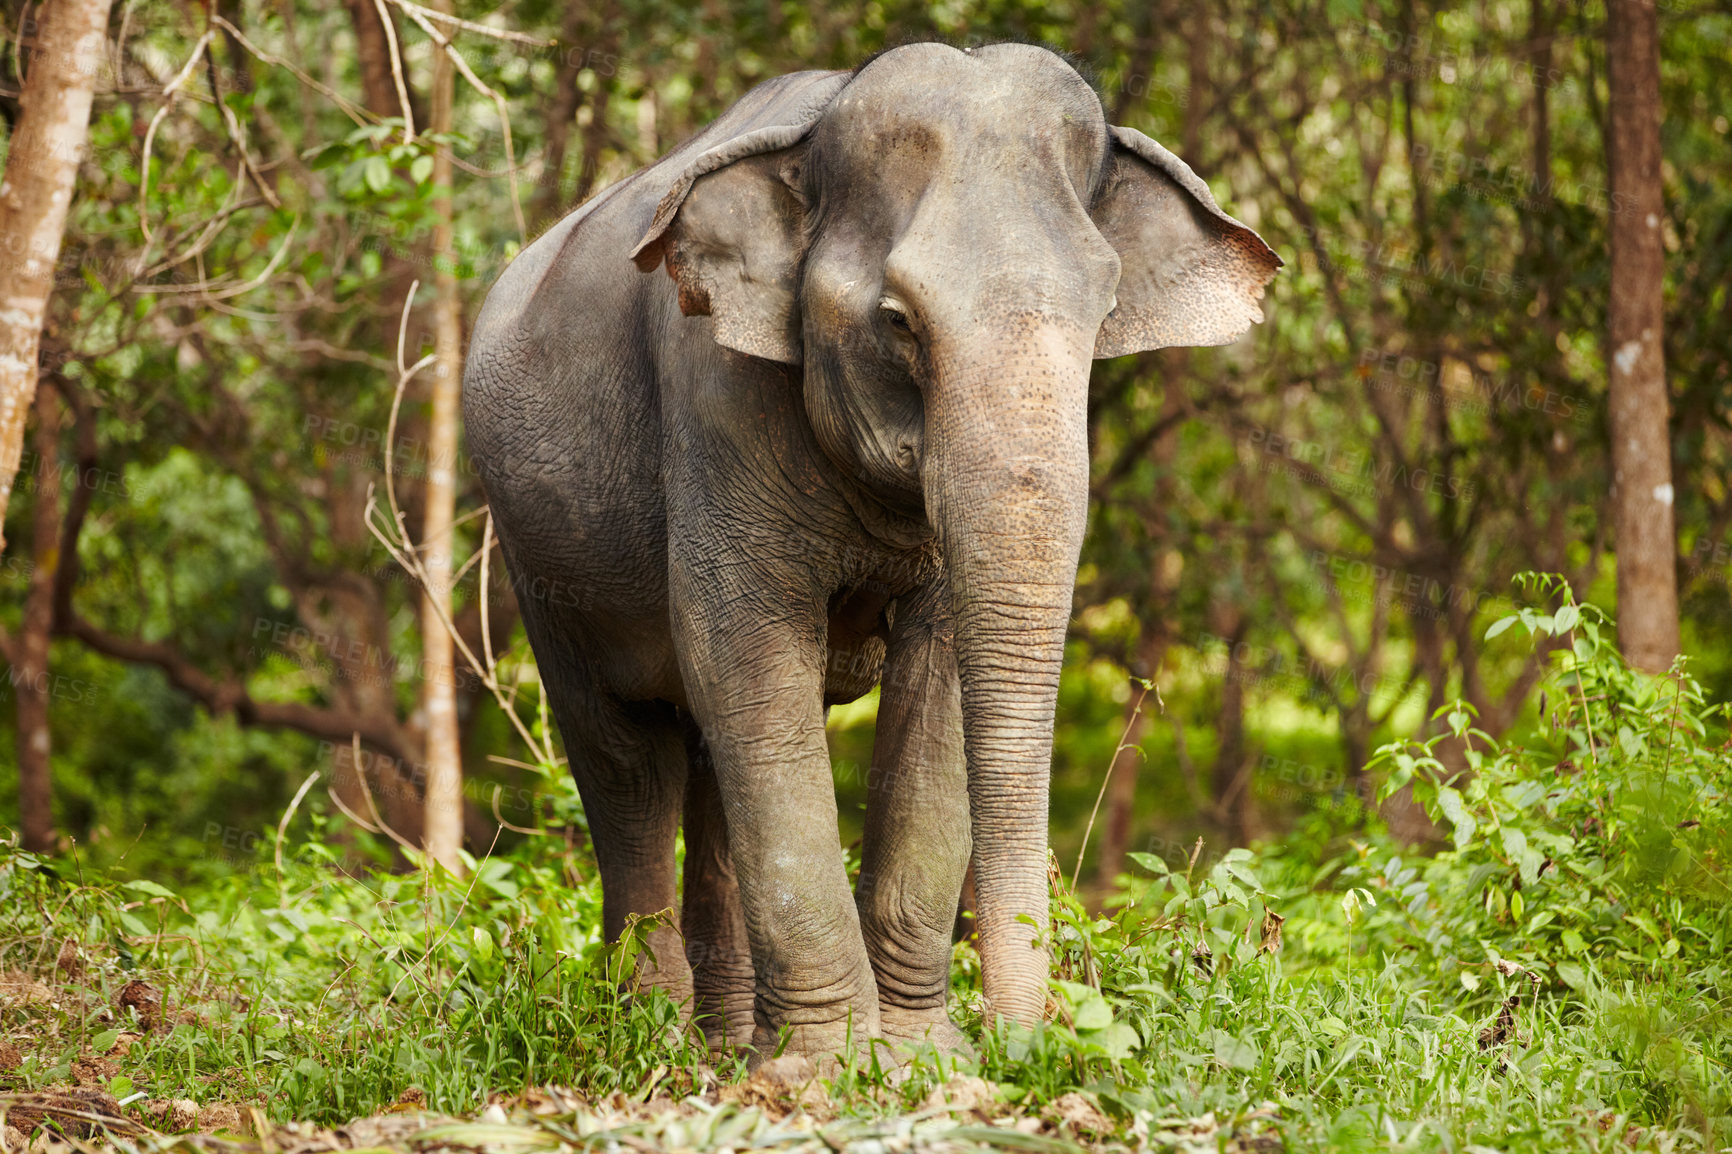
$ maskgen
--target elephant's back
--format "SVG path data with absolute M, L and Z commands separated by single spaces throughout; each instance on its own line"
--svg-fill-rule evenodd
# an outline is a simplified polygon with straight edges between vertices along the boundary
M 464 385 L 464 413 L 469 446 L 498 517 L 512 516 L 528 532 L 561 527 L 575 541 L 611 530 L 616 519 L 661 515 L 651 499 L 660 483 L 660 387 L 655 375 L 665 346 L 694 334 L 682 330 L 673 285 L 663 273 L 640 273 L 629 256 L 649 227 L 659 201 L 696 157 L 717 144 L 756 129 L 799 119 L 805 106 L 835 94 L 839 73 L 805 71 L 760 83 L 712 124 L 650 166 L 609 187 L 575 210 L 519 254 L 489 292 L 472 332 Z
M 697 339 L 701 321 L 683 327 L 672 283 L 662 272 L 640 273 L 629 256 L 650 225 L 658 202 L 694 158 L 723 140 L 795 117 L 798 104 L 834 87 L 820 83 L 835 74 L 803 72 L 761 84 L 710 126 L 657 162 L 597 194 L 521 252 L 491 289 L 473 328 L 463 383 L 467 444 L 487 495 L 520 595 L 565 623 L 558 628 L 605 631 L 666 620 L 666 512 L 662 481 L 662 384 L 657 373 L 672 345 Z

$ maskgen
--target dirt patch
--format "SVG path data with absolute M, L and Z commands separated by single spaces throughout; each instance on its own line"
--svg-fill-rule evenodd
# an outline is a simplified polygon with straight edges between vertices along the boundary
M 61 1091 L 53 1090 L 0 1096 L 0 1104 L 5 1110 L 7 1124 L 27 1134 L 48 1123 L 76 1138 L 91 1138 L 104 1129 L 119 1133 L 139 1132 L 143 1128 L 124 1116 L 118 1102 L 105 1091 L 91 1086 Z
M 56 1006 L 60 998 L 55 990 L 26 973 L 19 971 L 0 971 L 0 1007 L 11 1009 L 23 1009 L 33 1005 Z
M 161 991 L 147 982 L 135 979 L 122 988 L 117 998 L 116 1005 L 124 1021 L 127 1009 L 135 1012 L 139 1023 L 147 1030 L 153 1029 L 163 1018 L 163 996 Z

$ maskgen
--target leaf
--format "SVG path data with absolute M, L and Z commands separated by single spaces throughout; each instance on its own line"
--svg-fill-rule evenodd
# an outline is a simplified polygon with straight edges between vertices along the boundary
M 1249 1071 L 1254 1070 L 1259 1066 L 1260 1055 L 1256 1046 L 1243 1038 L 1232 1035 L 1220 1030 L 1214 1031 L 1213 1054 L 1217 1062 L 1226 1067 Z
M 99 1033 L 92 1039 L 90 1044 L 93 1051 L 99 1055 L 105 1054 L 114 1047 L 120 1035 L 120 1030 L 111 1029 Z
M 1556 634 L 1563 634 L 1573 629 L 1579 623 L 1581 616 L 1579 608 L 1573 604 L 1567 604 L 1556 613 L 1553 620 L 1553 627 Z
M 1056 979 L 1052 983 L 1070 1004 L 1073 1010 L 1073 1024 L 1078 1031 L 1098 1030 L 1106 1028 L 1113 1021 L 1111 1009 L 1101 994 L 1090 986 L 1080 983 Z
M 384 193 L 391 185 L 391 168 L 385 157 L 381 155 L 367 157 L 363 167 L 363 179 L 368 188 L 377 193 Z
M 1560 939 L 1566 950 L 1572 954 L 1580 954 L 1586 951 L 1586 944 L 1580 933 L 1572 929 L 1564 929 L 1560 935 Z
M 1159 856 L 1140 852 L 1131 852 L 1127 855 L 1134 862 L 1157 876 L 1162 876 L 1168 874 L 1170 870 L 1165 860 Z
M 1477 831 L 1477 822 L 1467 810 L 1460 793 L 1452 787 L 1439 785 L 1436 792 L 1438 807 L 1454 826 L 1454 841 L 1457 852 L 1465 850 Z
M 1348 925 L 1352 926 L 1359 916 L 1363 906 L 1375 907 L 1377 903 L 1374 895 L 1368 890 L 1361 887 L 1352 887 L 1341 900 L 1341 906 L 1345 914 Z
M 1332 1038 L 1340 1038 L 1349 1033 L 1349 1028 L 1344 1021 L 1332 1015 L 1325 1015 L 1316 1022 L 1319 1031 Z
M 1463 969 L 1458 976 L 1461 985 L 1470 992 L 1479 990 L 1481 983 L 1481 979 L 1476 975 Z
M 1224 863 L 1226 871 L 1249 887 L 1255 892 L 1262 892 L 1263 888 L 1255 873 L 1247 866 L 1238 861 L 1229 860 Z
M 1092 1043 L 1102 1046 L 1113 1060 L 1120 1060 L 1131 1057 L 1142 1043 L 1135 1029 L 1125 1023 L 1113 1022 L 1089 1039 Z
M 1099 994 L 1094 994 L 1076 1005 L 1074 1021 L 1077 1030 L 1101 1030 L 1110 1026 L 1113 1020 L 1111 1008 Z
M 1506 856 L 1513 860 L 1519 860 L 1527 852 L 1528 846 L 1525 834 L 1520 830 L 1506 825 L 1500 830 L 1502 843 Z
M 476 955 L 483 961 L 490 959 L 494 950 L 494 941 L 488 930 L 483 927 L 477 926 L 472 929 L 472 938 Z
M 409 171 L 412 180 L 417 184 L 425 183 L 431 175 L 434 167 L 434 157 L 424 154 L 415 158 L 410 165 Z
M 1578 963 L 1571 961 L 1564 961 L 1556 964 L 1555 968 L 1559 978 L 1573 990 L 1581 991 L 1587 986 L 1587 976 L 1583 967 Z
M 178 900 L 177 895 L 159 884 L 152 881 L 140 879 L 126 882 L 122 888 L 136 892 L 172 900 Z
M 1512 615 L 1501 618 L 1490 625 L 1484 635 L 1484 640 L 1490 640 L 1502 634 L 1514 626 L 1519 621 L 1516 616 Z

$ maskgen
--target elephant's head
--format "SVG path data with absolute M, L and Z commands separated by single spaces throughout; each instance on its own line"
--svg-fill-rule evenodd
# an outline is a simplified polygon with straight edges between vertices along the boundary
M 1258 236 L 1218 209 L 1205 185 L 1178 159 L 1141 133 L 1107 124 L 1097 94 L 1059 56 L 1011 43 L 965 51 L 924 43 L 887 52 L 833 85 L 801 123 L 756 131 L 703 154 L 663 202 L 636 258 L 647 271 L 665 259 L 686 313 L 711 315 L 716 341 L 745 354 L 803 367 L 807 409 L 823 450 L 884 505 L 926 518 L 937 533 L 952 589 L 973 825 L 979 937 L 987 999 L 997 1013 L 1032 1024 L 1044 1009 L 1046 957 L 1029 943 L 1047 920 L 1047 802 L 1055 702 L 1088 498 L 1086 399 L 1091 359 L 1168 346 L 1227 344 L 1263 318 L 1258 303 L 1281 261 Z

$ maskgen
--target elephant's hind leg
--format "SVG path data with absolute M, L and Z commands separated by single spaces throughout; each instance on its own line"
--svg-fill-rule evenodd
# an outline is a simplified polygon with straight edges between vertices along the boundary
M 685 843 L 683 925 L 694 990 L 694 1014 L 712 1049 L 751 1044 L 754 1025 L 754 971 L 729 841 L 727 824 L 715 772 L 698 726 L 689 717 L 686 722 L 688 769 L 684 819 Z
M 636 980 L 663 989 L 675 1001 L 688 1008 L 693 988 L 679 930 L 674 851 L 686 774 L 686 748 L 675 707 L 661 702 L 624 702 L 584 686 L 573 693 L 553 685 L 560 727 L 585 811 L 603 885 L 603 923 L 608 941 L 618 940 L 631 916 L 674 910 L 644 939 L 649 953 L 640 956 Z

